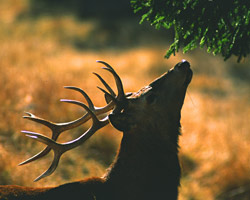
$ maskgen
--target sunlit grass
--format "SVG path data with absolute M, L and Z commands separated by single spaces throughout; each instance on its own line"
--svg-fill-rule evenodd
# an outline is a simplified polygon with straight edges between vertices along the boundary
M 249 126 L 250 106 L 250 83 L 237 77 L 229 70 L 236 67 L 233 60 L 225 62 L 222 59 L 210 56 L 201 51 L 185 55 L 180 54 L 168 60 L 162 59 L 166 48 L 163 44 L 158 46 L 144 45 L 123 49 L 114 48 L 98 49 L 75 49 L 74 40 L 80 38 L 86 42 L 97 23 L 89 21 L 76 21 L 73 17 L 41 18 L 34 20 L 15 21 L 13 12 L 13 18 L 6 19 L 0 32 L 1 47 L 0 52 L 0 84 L 1 88 L 0 103 L 0 184 L 18 184 L 30 186 L 42 186 L 56 185 L 90 176 L 101 176 L 115 154 L 122 134 L 109 125 L 100 131 L 81 147 L 66 154 L 63 158 L 55 174 L 37 183 L 32 183 L 33 179 L 44 171 L 49 166 L 52 155 L 38 162 L 21 167 L 17 167 L 18 163 L 29 157 L 43 148 L 43 144 L 38 144 L 22 135 L 19 131 L 24 129 L 49 134 L 47 129 L 21 118 L 26 110 L 44 118 L 59 122 L 72 120 L 82 115 L 82 110 L 75 106 L 62 103 L 58 99 L 65 98 L 82 100 L 81 96 L 75 92 L 64 89 L 63 86 L 72 85 L 83 88 L 91 97 L 97 106 L 105 105 L 103 94 L 95 87 L 101 84 L 92 73 L 93 71 L 103 75 L 114 87 L 114 82 L 109 74 L 99 68 L 102 66 L 94 61 L 103 60 L 111 64 L 121 76 L 126 91 L 136 91 L 172 67 L 178 62 L 183 59 L 190 61 L 194 73 L 194 77 L 188 91 L 182 113 L 182 125 L 183 133 L 180 139 L 181 153 L 181 159 L 184 168 L 180 198 L 184 200 L 195 199 L 213 199 L 222 192 L 250 182 L 250 154 L 248 149 L 250 144 Z M 78 136 L 89 127 L 86 125 L 71 132 L 63 133 L 61 141 L 67 141 Z M 245 68 L 250 62 L 240 64 L 237 69 Z

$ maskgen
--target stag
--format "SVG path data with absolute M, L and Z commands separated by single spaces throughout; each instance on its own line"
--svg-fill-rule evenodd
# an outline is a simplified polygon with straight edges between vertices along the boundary
M 180 124 L 181 110 L 185 96 L 187 87 L 192 79 L 192 73 L 190 64 L 184 60 L 157 79 L 137 92 L 133 93 L 125 93 L 123 87 L 121 80 L 113 68 L 108 64 L 102 61 L 97 61 L 104 65 L 103 69 L 109 71 L 114 77 L 117 87 L 117 95 L 100 75 L 95 74 L 105 86 L 106 90 L 99 88 L 104 93 L 107 105 L 101 108 L 95 107 L 93 103 L 86 93 L 80 88 L 70 86 L 65 88 L 80 92 L 86 100 L 88 106 L 79 101 L 64 99 L 60 101 L 78 105 L 87 111 L 81 118 L 65 123 L 54 123 L 29 113 L 23 118 L 25 118 L 46 126 L 52 130 L 52 137 L 50 138 L 35 132 L 21 131 L 27 136 L 39 142 L 43 143 L 48 146 L 41 152 L 20 164 L 23 165 L 36 160 L 46 155 L 52 150 L 54 153 L 54 159 L 48 170 L 38 177 L 35 182 L 52 174 L 58 165 L 61 155 L 66 152 L 82 144 L 96 132 L 101 128 L 111 123 L 113 127 L 123 132 L 123 136 L 117 156 L 103 177 L 84 180 L 65 184 L 57 187 L 39 188 L 34 188 L 18 186 L 0 186 L 0 199 L 11 200 L 36 200 L 64 199 L 101 200 L 144 200 L 161 199 L 176 200 L 178 195 L 178 188 L 180 184 L 180 166 L 178 158 L 178 138 L 180 134 Z M 93 121 L 92 126 L 77 139 L 64 143 L 55 142 L 62 132 L 79 126 L 91 119 Z

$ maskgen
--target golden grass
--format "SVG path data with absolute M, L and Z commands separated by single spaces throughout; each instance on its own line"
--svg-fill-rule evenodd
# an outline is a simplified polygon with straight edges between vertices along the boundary
M 72 46 L 71 39 L 87 36 L 96 26 L 95 22 L 87 21 L 78 22 L 72 17 L 42 18 L 30 20 L 15 21 L 15 15 L 22 7 L 21 5 L 13 8 L 9 16 L 0 13 L 0 17 L 3 21 L 0 32 L 0 84 L 1 88 L 0 103 L 0 184 L 18 184 L 30 186 L 43 186 L 56 185 L 90 176 L 101 176 L 114 156 L 120 140 L 121 134 L 110 126 L 101 130 L 83 146 L 65 155 L 54 175 L 34 184 L 33 179 L 49 166 L 50 161 L 49 157 L 35 163 L 17 168 L 17 164 L 42 149 L 43 145 L 34 142 L 19 133 L 22 129 L 47 133 L 47 129 L 20 118 L 25 110 L 57 122 L 72 120 L 82 115 L 82 111 L 75 106 L 59 103 L 59 98 L 81 99 L 80 95 L 72 91 L 65 90 L 62 86 L 73 85 L 83 88 L 92 98 L 97 106 L 105 105 L 102 93 L 97 90 L 96 85 L 102 85 L 90 72 L 94 71 L 102 74 L 109 80 L 113 78 L 100 69 L 101 64 L 96 64 L 95 60 L 103 60 L 114 66 L 122 78 L 126 92 L 136 91 L 170 68 L 182 59 L 187 59 L 191 64 L 194 71 L 194 77 L 188 91 L 182 113 L 182 120 L 183 134 L 180 140 L 181 154 L 184 170 L 180 195 L 180 200 L 201 199 L 213 200 L 221 192 L 250 182 L 250 155 L 249 151 L 250 139 L 249 131 L 250 101 L 250 89 L 249 82 L 240 79 L 230 72 L 230 68 L 236 68 L 240 70 L 249 66 L 249 62 L 236 66 L 233 60 L 225 62 L 219 58 L 208 55 L 202 51 L 198 51 L 185 55 L 180 54 L 168 60 L 163 60 L 166 46 L 149 46 L 145 45 L 126 49 L 105 49 L 101 50 L 89 49 L 78 51 Z M 67 141 L 77 136 L 88 127 L 85 126 L 69 133 L 64 133 L 62 141 Z

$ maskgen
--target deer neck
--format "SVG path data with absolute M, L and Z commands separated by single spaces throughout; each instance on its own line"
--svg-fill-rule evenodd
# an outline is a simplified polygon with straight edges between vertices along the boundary
M 140 191 L 151 191 L 150 193 L 156 193 L 161 194 L 161 192 L 167 193 L 175 199 L 177 195 L 180 177 L 180 167 L 178 159 L 178 143 L 179 128 L 172 128 L 176 126 L 171 126 L 160 129 L 161 131 L 150 132 L 150 130 L 141 130 L 143 132 L 138 132 L 139 130 L 136 130 L 125 132 L 115 161 L 109 169 L 105 177 L 107 183 L 115 187 L 118 193 L 140 193 Z

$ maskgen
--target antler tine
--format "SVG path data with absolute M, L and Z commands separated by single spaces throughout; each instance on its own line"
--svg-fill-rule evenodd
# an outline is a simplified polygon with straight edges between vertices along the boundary
M 25 114 L 29 115 L 27 116 L 23 116 L 24 119 L 28 119 L 32 121 L 35 121 L 36 122 L 44 125 L 51 129 L 54 129 L 55 124 L 54 123 L 39 117 L 38 117 L 35 115 L 29 112 L 25 112 Z
M 89 109 L 93 111 L 96 115 L 99 115 L 105 113 L 109 111 L 114 107 L 114 103 L 112 102 L 108 102 L 110 103 L 103 107 L 95 107 L 92 101 L 89 96 L 88 96 L 86 92 L 85 92 L 80 88 L 72 86 L 65 86 L 66 89 L 71 89 L 79 92 L 83 95 L 87 102 L 89 106 Z M 107 89 L 113 95 L 114 92 L 113 91 L 109 86 L 101 77 L 101 76 L 95 73 L 94 73 L 101 81 Z M 85 114 L 86 121 L 81 122 L 83 123 L 90 119 L 90 116 L 86 116 Z M 64 101 L 64 99 L 61 99 L 62 102 L 70 102 L 68 101 Z M 73 120 L 72 122 L 74 122 Z M 115 94 L 114 95 L 115 97 Z M 112 99 L 113 101 L 113 98 Z
M 39 159 L 47 155 L 51 150 L 51 148 L 47 146 L 47 147 L 40 152 L 36 154 L 28 159 L 18 164 L 18 166 L 21 166 L 29 163 Z
M 66 99 L 61 99 L 62 102 L 65 102 L 73 104 L 78 105 L 84 108 L 92 118 L 93 121 L 98 121 L 98 119 L 92 110 L 83 103 L 79 101 Z
M 54 158 L 50 167 L 45 172 L 35 179 L 35 181 L 37 181 L 52 174 L 54 172 L 58 165 L 60 158 L 61 157 L 63 153 L 80 145 L 83 143 L 93 135 L 96 131 L 105 126 L 109 123 L 108 118 L 106 117 L 100 121 L 97 117 L 94 112 L 89 109 L 86 105 L 81 102 L 73 100 L 67 100 L 65 99 L 62 101 L 78 105 L 84 108 L 91 117 L 93 121 L 93 123 L 90 129 L 89 129 L 79 137 L 76 139 L 66 143 L 58 143 L 51 139 L 41 134 L 33 132 L 27 131 L 22 131 L 25 135 L 29 137 L 45 144 L 54 151 Z
M 85 91 L 84 91 L 80 88 L 73 86 L 64 86 L 65 89 L 69 89 L 77 91 L 81 93 L 84 97 L 88 104 L 89 108 L 94 110 L 94 105 L 92 101 Z
M 97 86 L 97 88 L 103 92 L 107 97 L 108 95 L 108 99 L 109 97 L 116 105 L 118 103 L 117 99 L 113 96 L 103 89 Z
M 59 163 L 60 158 L 62 154 L 55 155 L 57 154 L 55 152 L 54 154 L 54 159 L 51 165 L 48 169 L 49 170 L 47 170 L 35 179 L 34 182 L 36 182 L 42 179 L 43 178 L 44 178 L 52 174 L 56 169 Z
M 123 87 L 122 82 L 120 78 L 113 68 L 107 63 L 103 61 L 96 61 L 103 64 L 107 67 L 102 68 L 104 69 L 110 72 L 111 72 L 115 79 L 117 87 L 118 93 L 117 98 L 119 99 L 117 100 L 122 100 L 126 99 Z
M 106 67 L 114 71 L 116 71 L 112 68 L 114 67 L 112 67 L 107 63 L 103 61 L 99 60 L 96 61 L 96 62 L 104 64 Z
M 123 87 L 122 82 L 119 76 L 115 71 L 110 65 L 103 61 L 96 61 L 103 64 L 107 67 L 104 67 L 102 68 L 110 72 L 113 76 L 115 80 L 118 92 L 118 95 L 116 97 L 116 106 L 114 110 L 113 109 L 113 113 L 117 113 L 119 112 L 126 107 L 127 102 L 127 98 L 125 97 L 132 95 L 130 94 L 125 95 Z M 105 92 L 104 93 L 107 95 Z
M 112 89 L 100 75 L 96 73 L 92 73 L 95 75 L 96 75 L 103 84 L 105 87 L 110 93 L 114 98 L 116 95 L 114 91 Z

